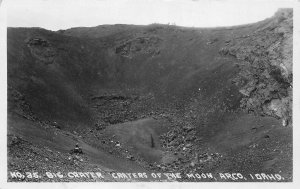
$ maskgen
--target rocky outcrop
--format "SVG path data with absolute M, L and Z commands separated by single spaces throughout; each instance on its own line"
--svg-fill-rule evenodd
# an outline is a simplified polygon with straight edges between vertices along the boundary
M 151 37 L 138 37 L 131 40 L 125 42 L 116 47 L 116 51 L 115 49 L 116 54 L 120 54 L 122 56 L 130 58 L 139 54 L 148 54 L 154 56 L 159 54 L 160 53 L 159 46 L 161 42 L 161 39 L 157 37 L 153 36 L 149 36 Z
M 232 82 L 239 86 L 240 92 L 244 97 L 241 102 L 241 107 L 251 112 L 254 112 L 259 114 L 272 116 L 281 119 L 284 126 L 292 124 L 292 90 L 293 86 L 292 79 L 292 51 L 293 29 L 293 12 L 289 9 L 282 9 L 277 12 L 274 17 L 266 21 L 264 25 L 249 35 L 241 36 L 235 38 L 226 44 L 220 51 L 221 54 L 233 56 L 238 61 L 237 65 L 240 71 L 237 77 Z
M 29 40 L 28 39 L 27 45 L 30 50 L 32 55 L 40 61 L 45 63 L 46 64 L 52 64 L 55 58 L 56 52 L 55 50 L 47 40 L 40 38 L 33 38 Z

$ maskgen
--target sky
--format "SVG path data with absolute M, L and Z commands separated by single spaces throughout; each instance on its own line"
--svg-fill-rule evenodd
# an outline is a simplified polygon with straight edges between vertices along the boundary
M 169 24 L 174 24 L 182 26 L 195 27 L 205 27 L 230 26 L 251 23 L 262 20 L 273 15 L 279 7 L 289 7 L 291 0 L 253 0 L 249 1 L 243 0 L 4 0 L 3 3 L 7 8 L 7 25 L 13 27 L 40 27 L 52 30 L 56 30 L 82 26 L 88 27 L 106 24 L 126 24 L 145 25 L 153 23 Z

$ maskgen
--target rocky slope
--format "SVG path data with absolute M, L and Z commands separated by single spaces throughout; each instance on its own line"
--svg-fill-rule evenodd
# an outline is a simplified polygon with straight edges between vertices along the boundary
M 282 124 L 285 126 L 292 123 L 292 77 L 292 49 L 293 33 L 292 12 L 281 10 L 276 13 L 273 20 L 257 30 L 255 30 L 252 34 L 233 39 L 227 43 L 225 47 L 221 49 L 221 54 L 228 54 L 235 57 L 238 61 L 238 65 L 241 71 L 234 82 L 241 88 L 240 91 L 245 97 L 242 101 L 242 107 L 262 114 L 276 117 L 282 119 Z
M 143 172 L 179 172 L 183 174 L 199 172 L 241 172 L 245 174 L 260 173 L 264 172 L 281 174 L 287 182 L 292 180 L 292 53 L 293 21 L 292 10 L 286 9 L 277 12 L 273 17 L 254 24 L 224 28 L 187 28 L 155 24 L 147 26 L 118 25 L 89 28 L 74 28 L 54 32 L 39 28 L 8 28 L 8 169 L 26 172 L 34 169 L 43 173 L 54 168 L 66 172 L 72 170 L 101 170 L 103 175 L 109 175 L 112 171 Z M 78 141 L 85 155 L 75 157 L 70 151 Z M 105 180 L 110 181 L 118 180 L 108 176 Z M 183 177 L 182 181 L 194 180 Z M 62 181 L 73 181 L 71 178 Z M 9 180 L 15 181 L 8 175 Z

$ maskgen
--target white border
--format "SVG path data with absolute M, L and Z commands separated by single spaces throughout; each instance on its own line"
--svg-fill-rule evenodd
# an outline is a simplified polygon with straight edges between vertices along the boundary
M 1 90 L 0 111 L 1 128 L 0 137 L 0 159 L 0 188 L 42 188 L 71 188 L 73 189 L 85 187 L 101 189 L 99 188 L 110 188 L 114 187 L 123 189 L 130 188 L 158 188 L 162 187 L 175 189 L 184 188 L 198 188 L 202 187 L 217 188 L 239 188 L 244 187 L 242 189 L 258 187 L 264 188 L 269 187 L 273 189 L 282 188 L 294 188 L 298 185 L 299 189 L 299 170 L 300 166 L 299 161 L 300 140 L 296 137 L 300 137 L 299 129 L 300 117 L 299 111 L 300 109 L 300 91 L 299 87 L 300 77 L 299 73 L 300 69 L 299 61 L 300 59 L 300 28 L 299 24 L 300 16 L 300 0 L 286 0 L 283 2 L 288 2 L 294 10 L 294 20 L 293 65 L 293 71 L 294 77 L 293 84 L 294 88 L 293 109 L 293 143 L 294 155 L 293 153 L 294 164 L 293 183 L 224 183 L 220 182 L 208 183 L 199 182 L 195 183 L 146 183 L 142 182 L 132 183 L 61 183 L 7 183 L 7 147 L 6 149 L 7 143 L 6 139 L 7 133 L 7 85 L 7 63 L 6 30 L 6 10 L 5 3 L 0 3 L 0 78 L 0 92 Z M 269 0 L 270 3 L 282 2 L 284 0 Z

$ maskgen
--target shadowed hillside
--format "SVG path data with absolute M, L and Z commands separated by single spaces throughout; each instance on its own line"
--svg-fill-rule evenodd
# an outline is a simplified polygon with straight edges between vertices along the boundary
M 178 172 L 183 173 L 208 172 L 275 173 L 279 173 L 288 181 L 292 180 L 292 42 L 293 21 L 292 10 L 284 9 L 277 12 L 273 17 L 257 23 L 227 28 L 191 28 L 154 24 L 146 26 L 122 25 L 106 25 L 89 28 L 74 28 L 54 32 L 39 28 L 8 28 L 7 34 L 8 58 L 8 170 L 29 171 L 33 168 L 43 172 L 56 167 L 64 170 L 94 170 L 101 169 L 106 176 L 111 171 Z M 78 142 L 85 153 L 78 157 L 68 153 Z M 48 161 L 31 163 L 37 157 Z M 190 180 L 183 177 L 184 182 Z M 107 176 L 108 181 L 114 181 Z

